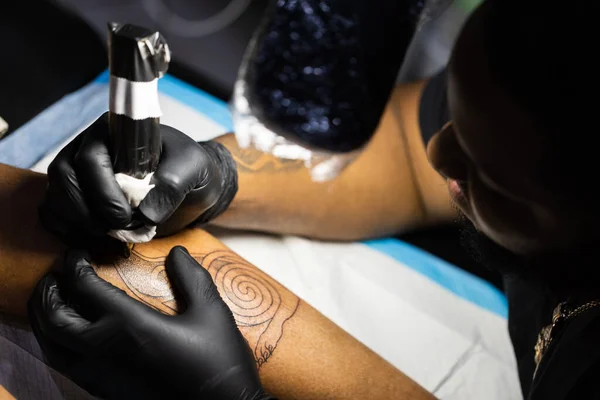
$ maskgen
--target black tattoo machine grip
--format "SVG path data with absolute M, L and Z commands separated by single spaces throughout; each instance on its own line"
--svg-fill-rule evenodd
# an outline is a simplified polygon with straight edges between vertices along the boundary
M 140 179 L 155 171 L 159 162 L 161 149 L 160 128 L 160 120 L 161 112 L 158 100 L 158 79 L 163 76 L 168 67 L 170 56 L 168 45 L 160 33 L 127 24 L 108 23 L 108 42 L 110 75 L 109 126 L 111 156 L 115 173 L 122 173 Z

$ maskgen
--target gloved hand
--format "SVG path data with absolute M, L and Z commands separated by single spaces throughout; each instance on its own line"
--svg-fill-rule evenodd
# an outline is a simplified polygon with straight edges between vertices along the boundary
M 167 316 L 130 297 L 124 292 L 98 277 L 82 251 L 71 251 L 66 254 L 63 280 L 49 274 L 39 282 L 28 304 L 29 319 L 36 337 L 51 366 L 64 373 L 93 395 L 109 398 L 177 399 L 254 400 L 274 399 L 264 393 L 258 375 L 255 361 L 248 345 L 236 326 L 232 313 L 220 296 L 208 272 L 197 263 L 183 247 L 174 247 L 166 260 L 167 274 L 187 306 L 183 315 Z
M 109 151 L 108 114 L 104 114 L 61 151 L 50 165 L 48 171 L 49 182 L 46 199 L 40 210 L 40 215 L 45 227 L 65 239 L 79 238 L 86 235 L 101 236 L 111 229 L 126 229 L 144 224 L 157 225 L 158 236 L 169 235 L 194 222 L 207 223 L 227 208 L 237 191 L 237 175 L 235 163 L 227 149 L 215 142 L 196 143 L 186 135 L 169 126 L 161 125 L 162 149 L 160 163 L 151 180 L 155 186 L 140 204 L 135 214 L 115 178 Z

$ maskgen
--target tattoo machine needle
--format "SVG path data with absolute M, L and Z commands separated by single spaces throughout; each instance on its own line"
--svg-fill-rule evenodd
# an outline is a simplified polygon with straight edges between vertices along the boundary
M 161 112 L 158 95 L 158 81 L 166 72 L 170 59 L 170 51 L 166 42 L 159 32 L 153 32 L 144 28 L 128 24 L 108 23 L 108 42 L 110 81 L 109 92 L 109 134 L 110 152 L 116 179 L 134 210 L 134 221 L 126 229 L 109 231 L 110 235 L 126 244 L 125 252 L 126 256 L 130 254 L 133 244 L 150 241 L 156 233 L 156 227 L 147 225 L 135 217 L 135 209 L 154 186 L 150 183 L 153 174 L 159 164 L 161 149 L 160 124 Z

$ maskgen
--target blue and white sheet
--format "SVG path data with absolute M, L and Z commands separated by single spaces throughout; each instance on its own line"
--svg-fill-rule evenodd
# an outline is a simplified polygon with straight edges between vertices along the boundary
M 216 235 L 234 250 L 277 280 L 441 399 L 521 399 L 515 359 L 507 331 L 507 305 L 504 295 L 487 282 L 397 239 L 384 239 L 358 243 L 327 243 L 295 237 L 275 237 L 267 235 L 216 231 Z M 85 87 L 61 100 L 0 143 L 0 162 L 44 172 L 60 148 L 108 109 L 108 77 L 106 73 Z M 39 361 L 39 351 L 26 330 L 0 324 L 0 383 L 18 398 L 80 399 L 86 396 L 60 379 Z M 232 124 L 227 105 L 194 87 L 168 75 L 159 81 L 160 102 L 164 115 L 161 122 L 175 127 L 198 140 L 207 140 L 232 130 Z M 23 381 L 32 382 L 32 369 L 39 375 L 34 386 Z M 28 346 L 18 345 L 27 341 Z

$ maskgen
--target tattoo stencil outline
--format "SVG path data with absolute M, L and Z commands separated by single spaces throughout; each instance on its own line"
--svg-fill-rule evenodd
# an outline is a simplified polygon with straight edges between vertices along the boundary
M 253 352 L 256 361 L 259 368 L 271 357 L 283 335 L 283 329 L 286 322 L 294 316 L 299 304 L 299 299 L 274 280 L 262 273 L 236 254 L 227 250 L 217 250 L 204 255 L 191 254 L 211 275 L 223 299 L 230 309 L 240 330 L 244 335 Z M 166 257 L 146 257 L 134 248 L 129 259 L 120 259 L 112 263 L 121 280 L 125 285 L 129 294 L 140 301 L 162 312 L 160 305 L 164 306 L 174 315 L 177 311 L 175 297 L 167 277 L 164 265 Z

